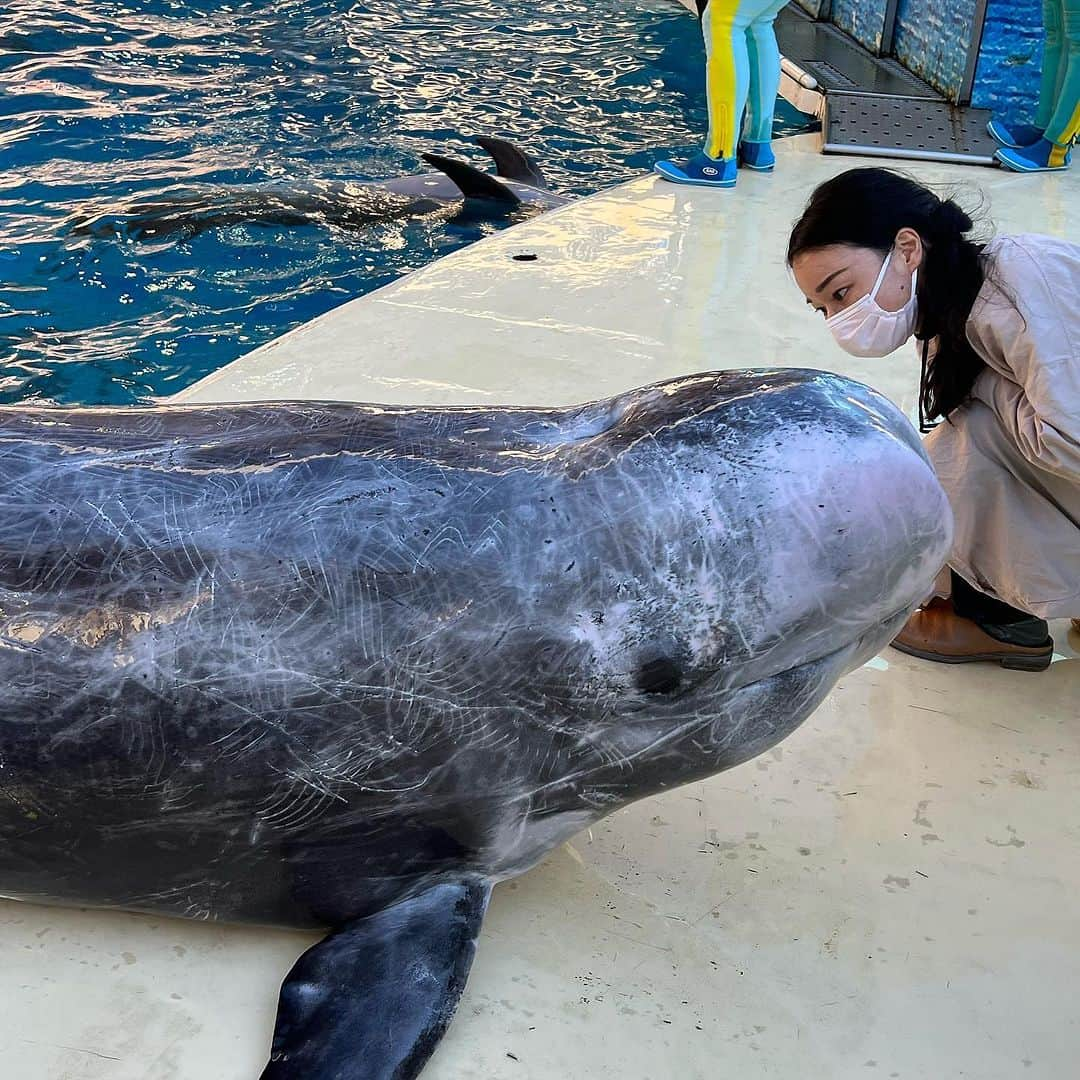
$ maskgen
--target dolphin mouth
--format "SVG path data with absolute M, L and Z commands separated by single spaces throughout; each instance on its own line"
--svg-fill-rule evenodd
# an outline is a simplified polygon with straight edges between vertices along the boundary
M 914 605 L 909 604 L 887 616 L 846 644 L 819 657 L 806 661 L 788 670 L 795 671 L 808 665 L 826 663 L 833 660 L 838 660 L 845 663 L 843 674 L 848 674 L 862 666 L 888 644 L 902 627 L 909 617 Z
M 725 688 L 730 691 L 745 690 L 764 683 L 814 669 L 825 670 L 837 665 L 842 666 L 841 675 L 846 675 L 862 666 L 890 642 L 906 621 L 915 605 L 910 603 L 888 615 L 847 642 L 833 649 L 814 654 L 789 667 L 765 673 L 744 682 L 736 682 Z
M 754 758 L 789 735 L 825 700 L 839 677 L 856 670 L 891 641 L 913 608 L 913 603 L 880 620 L 837 648 L 822 651 L 800 662 L 736 684 L 712 684 L 713 699 L 698 703 L 687 713 L 681 695 L 652 703 L 648 713 L 606 735 L 609 748 L 616 750 L 624 767 L 648 754 L 683 752 L 690 760 L 703 759 L 702 768 L 689 770 L 699 778 L 725 770 Z

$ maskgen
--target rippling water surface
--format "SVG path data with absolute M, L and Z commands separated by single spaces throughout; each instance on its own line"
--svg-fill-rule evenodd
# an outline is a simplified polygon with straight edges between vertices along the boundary
M 467 137 L 488 132 L 513 139 L 542 161 L 554 189 L 582 195 L 645 171 L 660 153 L 690 151 L 704 129 L 700 36 L 696 22 L 668 0 L 279 0 L 229 4 L 207 0 L 138 3 L 8 0 L 0 15 L 0 399 L 120 404 L 172 393 L 264 341 L 500 227 L 495 223 L 397 222 L 351 231 L 325 223 L 297 226 L 230 225 L 195 236 L 137 240 L 124 234 L 93 238 L 72 232 L 76 217 L 192 185 L 377 178 L 424 170 L 417 154 L 428 150 L 483 161 Z M 782 105 L 778 133 L 804 128 L 806 118 Z

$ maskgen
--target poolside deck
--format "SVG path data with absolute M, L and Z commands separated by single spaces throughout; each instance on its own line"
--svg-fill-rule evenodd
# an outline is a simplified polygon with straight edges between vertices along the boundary
M 754 763 L 622 811 L 557 851 L 531 873 L 496 890 L 472 976 L 457 1018 L 424 1075 L 425 1080 L 711 1079 L 723 1077 L 1055 1080 L 1075 1074 L 1080 1041 L 1075 989 L 1080 983 L 1080 640 L 1057 623 L 1058 662 L 1038 677 L 981 667 L 953 670 L 888 652 L 846 678 L 801 730 Z M 822 367 L 866 380 L 912 411 L 918 370 L 915 356 L 856 362 L 839 352 L 782 267 L 785 234 L 815 183 L 858 162 L 819 156 L 813 134 L 784 141 L 776 175 L 743 174 L 734 193 L 680 189 L 646 177 L 493 237 L 306 325 L 228 366 L 177 397 L 185 401 L 318 397 L 391 402 L 570 403 L 701 369 L 772 365 Z M 279 981 L 311 936 L 5 903 L 0 906 L 0 995 L 8 1076 L 17 1080 L 253 1080 L 265 1059 Z M 1044 231 L 1080 240 L 1080 174 L 1026 177 L 968 167 L 920 166 L 910 170 L 924 180 L 984 189 L 1002 231 Z

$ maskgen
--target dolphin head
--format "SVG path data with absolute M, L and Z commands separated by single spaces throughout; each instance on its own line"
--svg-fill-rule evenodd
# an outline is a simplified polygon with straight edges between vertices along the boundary
M 568 515 L 577 524 L 558 544 L 557 564 L 537 568 L 534 611 L 549 613 L 533 655 L 545 679 L 546 706 L 542 722 L 567 741 L 561 775 L 530 794 L 533 808 L 565 809 L 570 791 L 582 806 L 602 813 L 647 794 L 732 767 L 770 748 L 802 722 L 843 674 L 861 665 L 886 645 L 930 587 L 949 550 L 952 522 L 948 503 L 911 424 L 887 399 L 860 384 L 819 371 L 761 371 L 696 376 L 579 411 L 564 431 L 577 439 L 566 459 L 579 505 Z

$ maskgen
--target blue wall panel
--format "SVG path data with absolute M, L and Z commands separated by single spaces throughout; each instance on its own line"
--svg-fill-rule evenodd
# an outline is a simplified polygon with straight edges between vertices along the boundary
M 896 57 L 901 63 L 952 100 L 956 99 L 961 87 L 974 31 L 976 0 L 899 0 L 894 45 Z
M 1037 103 L 1041 73 L 1043 39 L 1042 0 L 989 0 L 986 20 L 976 73 L 972 104 L 1001 111 L 1023 119 L 1029 119 Z
M 840 28 L 849 34 L 867 48 L 875 53 L 880 51 L 887 4 L 887 0 L 833 0 L 830 11 L 830 19 Z

